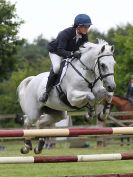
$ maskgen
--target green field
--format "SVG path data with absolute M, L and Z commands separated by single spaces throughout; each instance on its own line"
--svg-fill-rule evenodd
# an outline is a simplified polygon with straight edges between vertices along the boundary
M 54 176 L 75 175 L 89 175 L 117 173 L 132 173 L 133 171 L 133 161 L 128 160 L 130 161 L 124 161 L 92 162 L 69 163 L 51 164 L 8 164 L 0 165 L 0 177 L 39 177 Z M 95 146 L 90 148 L 62 148 L 61 146 L 57 146 L 55 149 L 45 150 L 43 151 L 43 155 L 71 155 L 86 154 L 107 153 L 112 153 L 129 152 L 133 152 L 133 145 L 129 146 L 122 146 L 124 147 L 116 146 L 109 146 L 105 148 L 96 148 Z M 19 156 L 21 155 L 19 150 L 23 144 L 19 141 L 9 141 L 7 142 L 1 142 L 0 145 L 4 145 L 6 147 L 4 151 L 0 151 L 1 156 Z M 31 151 L 27 156 L 30 155 L 34 155 Z

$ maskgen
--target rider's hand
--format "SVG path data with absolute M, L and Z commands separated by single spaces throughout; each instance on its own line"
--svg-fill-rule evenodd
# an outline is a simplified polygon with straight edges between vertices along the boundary
M 73 53 L 73 57 L 79 59 L 80 59 L 81 55 L 82 54 L 78 51 L 76 51 Z

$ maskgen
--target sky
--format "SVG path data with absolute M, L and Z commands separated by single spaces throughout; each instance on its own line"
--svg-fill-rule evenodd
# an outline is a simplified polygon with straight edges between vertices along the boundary
M 41 34 L 43 35 L 43 37 L 49 40 L 56 37 L 59 32 L 64 29 L 68 27 L 72 26 L 74 19 L 77 14 L 83 13 L 88 14 L 91 18 L 93 24 L 91 28 L 92 29 L 96 29 L 100 31 L 101 32 L 105 32 L 112 27 L 116 27 L 118 25 L 124 25 L 128 23 L 129 23 L 133 24 L 133 0 L 8 0 L 12 3 L 16 3 L 16 8 L 18 16 L 26 22 L 22 25 L 19 31 L 19 36 L 25 38 L 30 42 L 31 42 Z

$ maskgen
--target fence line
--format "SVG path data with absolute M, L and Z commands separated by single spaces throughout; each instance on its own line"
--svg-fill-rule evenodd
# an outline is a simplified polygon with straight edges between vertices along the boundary
M 127 116 L 125 115 L 129 116 L 127 115 L 133 115 L 133 111 L 130 112 L 126 111 L 124 112 L 111 112 L 110 115 L 113 116 Z M 16 114 L 0 114 L 0 119 L 14 119 L 16 116 Z M 68 112 L 68 115 L 73 116 L 83 116 L 88 112 L 84 111 L 80 111 L 78 112 Z

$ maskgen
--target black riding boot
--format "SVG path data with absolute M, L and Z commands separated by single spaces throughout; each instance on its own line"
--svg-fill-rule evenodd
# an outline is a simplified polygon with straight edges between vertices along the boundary
M 47 101 L 49 94 L 52 89 L 52 88 L 55 83 L 57 79 L 58 74 L 55 74 L 53 71 L 53 69 L 51 69 L 48 79 L 46 87 L 46 91 L 42 96 L 40 99 L 41 102 L 45 103 Z

